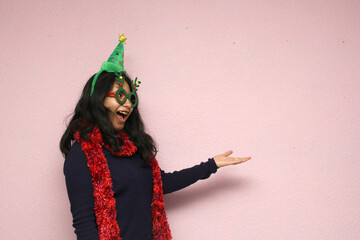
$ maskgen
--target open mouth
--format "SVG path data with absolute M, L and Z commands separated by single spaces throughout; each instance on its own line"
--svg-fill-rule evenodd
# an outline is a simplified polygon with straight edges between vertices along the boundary
M 121 120 L 126 120 L 124 119 L 128 116 L 128 112 L 122 111 L 117 111 L 116 114 L 120 119 Z

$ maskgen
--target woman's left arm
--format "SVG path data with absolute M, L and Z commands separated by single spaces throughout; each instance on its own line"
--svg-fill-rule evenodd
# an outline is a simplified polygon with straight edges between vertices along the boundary
M 217 155 L 213 158 L 209 158 L 207 162 L 203 162 L 198 165 L 178 171 L 170 172 L 172 173 L 167 173 L 161 170 L 161 175 L 163 184 L 163 188 L 164 194 L 170 193 L 179 190 L 188 186 L 198 181 L 198 180 L 205 179 L 209 178 L 212 173 L 216 173 L 218 168 L 230 165 L 238 164 L 246 161 L 250 159 L 250 157 L 243 158 L 233 157 L 229 157 L 233 151 L 228 151 L 224 153 Z

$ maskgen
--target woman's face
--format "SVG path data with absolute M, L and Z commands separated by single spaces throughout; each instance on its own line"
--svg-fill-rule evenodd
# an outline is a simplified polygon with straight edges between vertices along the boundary
M 104 100 L 104 105 L 109 111 L 109 117 L 112 124 L 115 130 L 119 131 L 123 129 L 124 126 L 126 121 L 129 117 L 133 109 L 131 106 L 130 100 L 128 98 L 124 104 L 120 104 L 117 100 L 116 96 L 114 95 L 110 95 L 112 96 L 106 96 Z M 123 86 L 123 87 L 127 94 L 130 94 L 130 88 L 127 82 L 125 80 Z M 120 88 L 119 84 L 115 81 L 112 88 L 110 92 L 115 92 Z

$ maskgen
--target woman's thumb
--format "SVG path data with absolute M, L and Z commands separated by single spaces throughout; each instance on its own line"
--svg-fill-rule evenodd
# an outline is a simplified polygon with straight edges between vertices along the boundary
M 222 155 L 227 156 L 228 156 L 232 154 L 233 152 L 234 151 L 231 150 L 227 151 Z

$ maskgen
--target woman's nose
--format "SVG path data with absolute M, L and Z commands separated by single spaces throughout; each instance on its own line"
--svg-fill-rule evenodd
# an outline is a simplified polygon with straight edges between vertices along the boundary
M 123 105 L 129 107 L 131 107 L 131 103 L 129 98 L 128 97 Z

